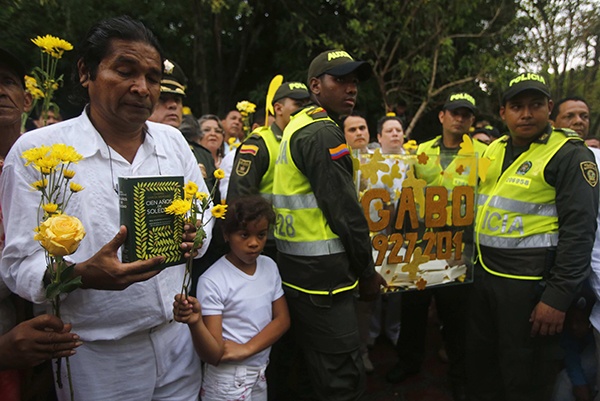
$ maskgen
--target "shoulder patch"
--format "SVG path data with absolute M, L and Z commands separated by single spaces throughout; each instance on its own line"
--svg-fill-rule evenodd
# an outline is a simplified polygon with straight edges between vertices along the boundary
M 342 144 L 334 148 L 329 148 L 329 152 L 332 159 L 333 160 L 337 160 L 341 158 L 346 155 L 347 155 L 351 154 L 346 144 Z
M 563 133 L 565 136 L 570 137 L 579 137 L 578 133 L 575 131 L 568 128 L 554 128 L 554 131 L 557 131 Z
M 324 118 L 328 116 L 326 110 L 321 107 L 315 107 L 314 109 L 307 112 L 307 115 L 311 116 L 314 119 Z
M 580 162 L 580 167 L 582 171 L 583 176 L 588 183 L 593 187 L 596 187 L 598 180 L 598 171 L 597 166 L 593 161 Z
M 249 155 L 255 156 L 258 152 L 259 148 L 255 145 L 243 144 L 240 149 L 239 152 L 241 154 L 251 154 Z
M 239 159 L 235 169 L 236 174 L 241 177 L 245 176 L 248 172 L 249 172 L 252 161 L 244 159 Z

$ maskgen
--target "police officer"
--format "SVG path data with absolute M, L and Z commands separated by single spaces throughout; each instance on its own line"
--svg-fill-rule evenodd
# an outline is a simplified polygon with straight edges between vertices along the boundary
M 373 297 L 386 282 L 374 269 L 367 222 L 357 198 L 352 176 L 352 162 L 343 132 L 332 118 L 350 114 L 356 102 L 358 82 L 365 80 L 371 75 L 371 68 L 366 62 L 356 61 L 345 51 L 332 50 L 321 53 L 311 62 L 308 73 L 308 87 L 314 102 L 293 115 L 283 134 L 279 156 L 276 162 L 273 198 L 278 216 L 275 234 L 279 256 L 278 262 L 290 311 L 293 334 L 302 354 L 297 362 L 299 379 L 309 379 L 296 393 L 298 397 L 323 400 L 356 400 L 363 393 L 365 381 L 364 368 L 359 350 L 360 344 L 356 319 L 354 289 L 359 287 L 361 295 Z
M 268 127 L 264 126 L 255 129 L 242 145 L 236 155 L 228 189 L 227 199 L 230 200 L 240 196 L 259 193 L 272 202 L 273 179 L 275 168 L 275 162 L 279 154 L 279 148 L 284 129 L 289 123 L 291 114 L 304 106 L 310 97 L 306 85 L 299 82 L 287 82 L 280 85 L 274 95 L 272 103 L 275 116 L 275 121 Z
M 148 120 L 170 125 L 178 129 L 182 121 L 183 98 L 186 96 L 185 92 L 187 79 L 181 68 L 173 60 L 165 59 L 163 62 L 163 76 L 161 80 L 159 101 L 153 113 Z
M 466 306 L 468 297 L 468 284 L 463 285 L 428 289 L 421 291 L 415 291 L 402 294 L 401 329 L 396 348 L 398 356 L 398 362 L 388 373 L 386 377 L 389 382 L 398 383 L 419 372 L 425 356 L 425 344 L 429 305 L 435 296 L 437 313 L 443 323 L 443 335 L 449 363 L 448 373 L 451 389 L 455 400 L 461 400 L 466 398 L 465 343 Z M 443 134 L 419 145 L 417 155 L 425 153 L 433 160 L 439 160 L 439 163 L 428 163 L 426 166 L 415 164 L 416 176 L 427 181 L 428 186 L 443 186 L 450 190 L 461 183 L 457 181 L 456 174 L 442 174 L 443 171 L 455 171 L 454 163 L 461 163 L 453 158 L 461 148 L 463 135 L 467 134 L 475 118 L 476 106 L 475 100 L 469 93 L 459 92 L 449 96 L 438 116 Z M 463 251 L 466 260 L 472 256 L 472 233 L 465 229 L 464 243 L 467 248 Z M 481 155 L 487 146 L 475 140 L 473 143 L 475 152 Z
M 468 325 L 467 350 L 468 381 L 473 400 L 548 400 L 553 386 L 561 353 L 558 335 L 562 330 L 565 313 L 589 272 L 590 258 L 596 227 L 596 215 L 598 208 L 598 171 L 592 154 L 575 132 L 564 129 L 553 129 L 548 118 L 553 106 L 545 79 L 538 74 L 524 73 L 512 79 L 503 95 L 500 115 L 509 129 L 509 134 L 491 144 L 484 154 L 492 160 L 486 179 L 480 183 L 478 206 L 475 227 L 475 239 L 478 252 Z

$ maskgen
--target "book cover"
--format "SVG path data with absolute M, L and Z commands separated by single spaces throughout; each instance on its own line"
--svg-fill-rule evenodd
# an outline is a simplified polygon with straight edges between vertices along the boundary
M 180 246 L 182 241 L 183 225 L 181 219 L 175 219 L 174 215 L 166 214 L 165 209 L 176 199 L 181 199 L 183 190 L 183 176 L 139 176 L 137 177 L 119 177 L 120 222 L 127 227 L 127 238 L 121 249 L 123 262 L 130 262 L 147 259 L 157 256 L 165 256 L 165 262 L 159 266 L 163 268 L 185 262 Z

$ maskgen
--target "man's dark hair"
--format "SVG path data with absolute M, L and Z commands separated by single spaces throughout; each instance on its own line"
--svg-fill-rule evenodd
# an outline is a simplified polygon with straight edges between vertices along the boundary
M 551 119 L 549 120 L 555 121 L 558 115 L 560 108 L 560 106 L 564 103 L 568 101 L 580 101 L 584 103 L 588 108 L 589 111 L 589 105 L 585 99 L 581 97 L 577 96 L 570 96 L 572 97 L 567 97 L 560 100 L 555 104 L 549 118 Z
M 394 120 L 399 122 L 403 130 L 405 128 L 400 118 L 396 116 L 384 116 L 378 120 L 377 127 L 377 135 L 381 134 L 383 127 L 383 126 L 387 121 Z
M 154 35 L 142 22 L 135 20 L 128 16 L 121 16 L 104 20 L 99 22 L 90 28 L 84 39 L 77 48 L 77 61 L 81 60 L 88 70 L 90 80 L 95 80 L 99 65 L 103 59 L 107 56 L 113 39 L 119 39 L 134 42 L 141 42 L 149 45 L 155 48 L 158 52 L 161 58 L 162 64 L 163 54 L 162 49 L 157 39 Z M 75 87 L 83 89 L 80 84 L 78 68 L 75 68 L 72 77 Z M 80 90 L 79 96 L 87 100 L 87 91 Z
M 366 123 L 366 119 L 365 114 L 359 111 L 354 110 L 348 115 L 342 116 L 340 123 L 341 127 L 344 128 L 344 124 L 346 119 L 349 117 L 359 117 L 364 119 Z
M 226 215 L 222 227 L 223 233 L 229 235 L 241 229 L 245 229 L 251 222 L 264 218 L 268 221 L 269 225 L 275 224 L 275 213 L 271 204 L 260 195 L 249 195 L 240 197 L 235 199 L 230 203 L 228 203 Z

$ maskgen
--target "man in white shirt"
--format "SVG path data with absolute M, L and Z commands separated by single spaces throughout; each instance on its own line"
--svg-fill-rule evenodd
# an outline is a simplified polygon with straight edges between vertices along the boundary
M 6 243 L 0 267 L 0 273 L 10 290 L 36 303 L 45 303 L 44 289 L 45 259 L 43 249 L 33 241 L 33 229 L 38 225 L 37 214 L 39 195 L 29 189 L 36 175 L 31 167 L 25 167 L 20 156 L 24 150 L 44 144 L 62 143 L 72 146 L 85 158 L 71 168 L 76 172 L 75 180 L 86 189 L 71 198 L 67 213 L 80 218 L 87 232 L 76 253 L 69 256 L 68 263 L 76 263 L 74 274 L 82 277 L 82 287 L 68 294 L 61 302 L 63 320 L 73 323 L 73 331 L 79 334 L 84 344 L 70 360 L 76 400 L 197 400 L 201 381 L 200 362 L 194 351 L 188 329 L 173 322 L 171 302 L 182 287 L 184 265 L 173 266 L 161 271 L 156 269 L 164 257 L 121 264 L 119 249 L 126 235 L 126 228 L 119 223 L 118 176 L 177 175 L 198 184 L 200 191 L 208 192 L 194 158 L 180 132 L 166 125 L 146 122 L 158 100 L 162 75 L 162 59 L 157 39 L 144 25 L 125 16 L 103 21 L 92 27 L 79 49 L 80 55 L 77 65 L 80 83 L 89 102 L 81 116 L 33 132 L 19 138 L 6 158 L 0 188 L 6 234 Z M 190 250 L 193 233 L 185 233 L 181 250 Z M 69 400 L 69 388 L 57 389 L 59 400 Z M 200 249 L 201 254 L 209 242 L 209 237 Z M 208 226 L 205 231 L 210 234 L 212 226 Z

